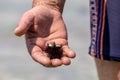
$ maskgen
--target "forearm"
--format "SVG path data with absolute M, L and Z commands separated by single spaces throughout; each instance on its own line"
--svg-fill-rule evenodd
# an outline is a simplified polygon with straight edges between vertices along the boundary
M 64 6 L 65 0 L 33 0 L 33 4 L 32 7 L 38 6 L 42 5 L 47 6 L 50 8 L 60 11 L 62 13 Z

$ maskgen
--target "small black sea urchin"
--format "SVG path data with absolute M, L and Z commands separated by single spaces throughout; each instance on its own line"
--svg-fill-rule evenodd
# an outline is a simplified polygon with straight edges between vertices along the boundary
M 48 55 L 50 58 L 51 59 L 59 58 L 60 59 L 62 57 L 63 53 L 63 51 L 61 47 L 63 46 L 55 44 L 55 42 L 51 42 L 49 43 L 48 43 L 45 50 L 48 54 Z

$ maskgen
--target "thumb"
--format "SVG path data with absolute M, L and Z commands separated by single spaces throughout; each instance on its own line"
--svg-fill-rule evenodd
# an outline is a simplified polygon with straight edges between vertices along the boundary
M 22 36 L 26 31 L 27 33 L 27 31 L 29 28 L 33 23 L 34 17 L 32 13 L 31 12 L 28 12 L 24 13 L 19 23 L 17 28 L 14 30 L 14 34 L 18 36 Z

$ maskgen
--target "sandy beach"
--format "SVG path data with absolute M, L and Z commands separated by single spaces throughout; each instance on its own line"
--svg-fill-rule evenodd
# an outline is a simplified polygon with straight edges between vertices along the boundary
M 89 0 L 66 0 L 65 9 L 64 7 L 63 17 L 66 24 L 68 30 L 68 34 L 69 44 L 72 49 L 76 52 L 76 58 L 72 60 L 72 62 L 70 66 L 63 66 L 56 68 L 46 68 L 37 63 L 32 60 L 28 52 L 27 51 L 26 46 L 24 40 L 24 36 L 20 37 L 16 37 L 13 33 L 14 28 L 16 27 L 23 13 L 31 8 L 32 0 L 27 0 L 23 1 L 21 0 L 3 1 L 1 0 L 0 5 L 0 18 L 1 16 L 0 23 L 0 28 L 1 32 L 0 37 L 1 35 L 0 42 L 0 80 L 98 80 L 94 59 L 88 55 L 88 50 L 90 42 L 90 33 L 89 28 L 90 30 L 89 21 Z

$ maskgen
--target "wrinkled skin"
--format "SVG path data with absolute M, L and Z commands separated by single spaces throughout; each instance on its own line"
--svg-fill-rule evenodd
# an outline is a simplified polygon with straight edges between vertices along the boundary
M 37 62 L 41 64 L 46 67 L 57 67 L 63 65 L 69 65 L 71 62 L 71 58 L 73 58 L 75 57 L 75 53 L 68 47 L 67 34 L 66 27 L 63 20 L 60 12 L 56 10 L 51 9 L 44 6 L 37 6 L 28 11 L 24 13 L 19 23 L 17 28 L 15 29 L 15 33 L 18 37 L 19 36 L 25 35 L 26 44 L 29 52 L 32 58 Z M 60 59 L 50 59 L 46 54 L 45 49 L 48 42 L 55 42 L 57 44 L 62 45 L 63 53 L 64 56 Z

